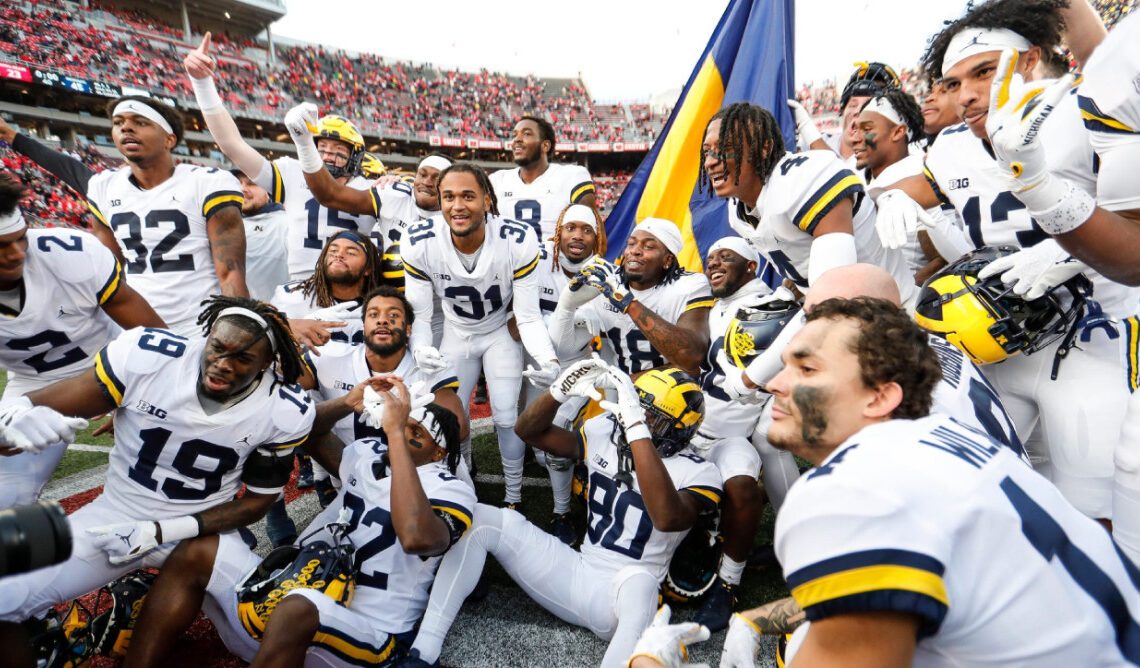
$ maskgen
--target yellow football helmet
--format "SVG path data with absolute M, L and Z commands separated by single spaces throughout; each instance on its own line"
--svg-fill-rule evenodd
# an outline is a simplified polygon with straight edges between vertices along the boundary
M 703 393 L 699 384 L 689 375 L 677 368 L 651 369 L 638 377 L 635 382 L 646 418 L 646 424 L 653 436 L 653 440 L 661 456 L 668 457 L 684 448 L 700 426 L 705 410 Z
M 800 309 L 799 304 L 790 301 L 772 300 L 755 306 L 740 308 L 734 318 L 730 321 L 723 340 L 723 348 L 728 359 L 739 369 L 744 369 L 757 357 L 770 346 L 783 329 Z
M 395 286 L 402 294 L 405 290 L 405 271 L 400 252 L 400 245 L 397 241 L 383 251 L 381 266 L 381 284 Z
M 916 322 L 925 329 L 944 338 L 979 365 L 997 363 L 1017 354 L 1030 354 L 1047 346 L 1068 332 L 1084 312 L 1087 295 L 1091 293 L 1091 285 L 1082 274 L 1048 291 L 1043 297 L 1028 302 L 1011 292 L 996 275 L 981 281 L 977 276 L 982 268 L 994 260 L 1014 252 L 1016 247 L 983 247 L 964 256 L 928 279 L 920 292 L 915 313 Z M 1065 289 L 1073 296 L 1069 303 L 1061 298 Z
M 387 173 L 387 169 L 383 162 L 375 155 L 369 152 L 365 152 L 362 157 L 360 168 L 362 175 L 370 179 L 375 179 L 385 175 Z
M 271 613 L 290 590 L 304 588 L 318 590 L 346 607 L 351 601 L 355 586 L 353 562 L 354 547 L 347 541 L 333 545 L 321 540 L 315 540 L 299 547 L 294 545 L 281 546 L 269 553 L 259 566 L 244 579 L 238 590 L 238 618 L 250 637 L 261 640 Z
M 338 115 L 325 115 L 318 120 L 316 135 L 320 138 L 326 138 L 341 141 L 348 145 L 350 150 L 349 159 L 343 167 L 338 167 L 326 164 L 331 175 L 335 178 L 346 176 L 354 176 L 360 173 L 361 165 L 365 152 L 365 143 L 362 135 L 356 127 L 347 119 Z

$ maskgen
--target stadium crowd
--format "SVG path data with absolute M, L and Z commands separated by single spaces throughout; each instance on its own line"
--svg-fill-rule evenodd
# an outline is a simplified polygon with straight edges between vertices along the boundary
M 1129 3 L 1082 0 L 985 0 L 944 22 L 913 69 L 861 61 L 842 85 L 806 85 L 789 101 L 797 142 L 787 146 L 774 110 L 741 100 L 701 118 L 701 147 L 688 147 L 696 184 L 628 190 L 657 214 L 632 221 L 603 215 L 631 177 L 557 160 L 556 145 L 576 128 L 651 128 L 660 116 L 646 106 L 593 105 L 584 87 L 483 72 L 442 71 L 312 46 L 282 51 L 282 67 L 267 73 L 242 54 L 253 45 L 206 34 L 188 51 L 141 13 L 94 8 L 124 25 L 118 74 L 151 84 L 153 57 L 174 62 L 162 89 L 193 103 L 230 170 L 180 163 L 186 116 L 156 96 L 121 95 L 106 110 L 119 165 L 91 146 L 66 154 L 0 120 L 0 363 L 7 375 L 0 406 L 0 511 L 0 529 L 39 517 L 43 535 L 64 535 L 37 498 L 91 417 L 114 416 L 105 483 L 67 518 L 68 549 L 24 549 L 36 531 L 6 531 L 0 586 L 0 646 L 15 667 L 82 665 L 94 655 L 123 657 L 125 668 L 163 666 L 201 614 L 231 655 L 254 666 L 441 666 L 461 610 L 486 596 L 488 555 L 534 604 L 597 638 L 591 661 L 607 668 L 685 668 L 690 647 L 716 633 L 721 668 L 754 668 L 762 648 L 785 666 L 1140 666 L 1140 157 L 1140 20 Z M 365 121 L 504 139 L 514 166 L 492 171 L 438 152 L 420 158 L 412 174 L 383 176 L 360 130 Z M 3 9 L 3 36 L 23 39 L 43 20 L 68 36 L 36 38 L 64 66 L 93 55 L 103 27 L 77 23 L 51 5 Z M 257 150 L 235 120 L 256 93 L 296 154 L 273 158 Z M 778 588 L 746 606 L 741 594 L 756 562 L 780 569 Z M 316 490 L 311 516 L 286 502 L 298 471 Z M 478 442 L 470 399 L 483 378 L 490 417 Z M 552 663 L 547 638 L 530 648 L 514 637 L 522 661 Z M 675 622 L 662 599 L 696 608 L 691 621 Z M 68 603 L 106 591 L 110 606 Z M 508 642 L 478 635 L 492 656 Z M 273 92 L 247 88 L 263 72 Z

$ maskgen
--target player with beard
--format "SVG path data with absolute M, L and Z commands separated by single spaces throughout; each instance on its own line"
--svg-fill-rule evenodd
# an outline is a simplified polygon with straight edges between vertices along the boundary
M 443 215 L 408 227 L 402 250 L 406 276 L 406 293 L 418 319 L 429 320 L 434 309 L 432 295 L 439 295 L 447 323 L 439 350 L 433 347 L 429 328 L 412 330 L 410 348 L 420 369 L 438 373 L 450 367 L 459 379 L 459 397 L 468 399 L 481 370 L 486 373 L 494 423 L 506 482 L 505 504 L 520 503 L 525 445 L 514 432 L 523 377 L 545 387 L 557 377 L 560 368 L 539 308 L 539 244 L 530 225 L 499 217 L 494 192 L 484 171 L 472 163 L 456 163 L 442 172 L 439 183 Z M 523 371 L 523 349 L 513 337 L 507 322 L 513 317 L 525 349 L 541 366 Z M 465 440 L 464 457 L 470 457 L 470 442 Z
M 302 128 L 305 133 L 318 135 L 315 147 L 310 140 L 309 151 L 298 151 L 298 157 L 284 156 L 271 161 L 266 159 L 243 139 L 235 122 L 226 109 L 215 85 L 215 60 L 210 56 L 211 34 L 206 32 L 200 45 L 185 56 L 183 63 L 208 130 L 225 156 L 238 168 L 269 192 L 272 201 L 284 206 L 289 216 L 287 243 L 290 278 L 297 280 L 308 278 L 327 239 L 338 231 L 347 230 L 366 237 L 377 223 L 375 217 L 368 215 L 357 216 L 323 206 L 310 194 L 304 174 L 327 167 L 337 179 L 351 187 L 367 192 L 370 182 L 359 174 L 365 148 L 363 137 L 350 121 L 340 116 L 327 115 Z
M 246 249 L 244 225 L 241 218 L 242 195 L 238 181 L 226 171 L 176 163 L 173 151 L 183 140 L 184 126 L 178 110 L 150 97 L 123 96 L 107 104 L 112 139 L 127 165 L 96 173 L 78 160 L 17 132 L 0 120 L 0 138 L 84 196 L 97 222 L 91 231 L 123 264 L 132 287 L 147 300 L 169 328 L 179 335 L 193 336 L 199 332 L 196 321 L 200 302 L 213 293 L 246 297 L 245 267 Z
M 288 480 L 293 467 L 292 450 L 307 438 L 316 412 L 307 393 L 295 383 L 305 365 L 284 316 L 267 304 L 243 298 L 212 297 L 198 316 L 204 336 L 188 339 L 161 329 L 140 327 L 124 332 L 97 355 L 94 370 L 63 380 L 26 395 L 32 406 L 9 407 L 0 419 L 5 433 L 54 432 L 64 415 L 90 417 L 114 410 L 115 428 L 106 482 L 100 496 L 68 517 L 74 543 L 69 560 L 47 568 L 0 579 L 0 629 L 7 665 L 21 665 L 10 653 L 19 651 L 19 622 L 41 614 L 55 604 L 86 594 L 138 568 L 158 568 L 181 539 L 235 530 L 260 519 Z M 44 436 L 43 444 L 55 443 L 59 437 Z
M 243 196 L 242 213 L 245 224 L 246 243 L 246 277 L 251 297 L 263 301 L 271 300 L 277 287 L 289 281 L 286 242 L 287 219 L 283 206 L 270 201 L 268 192 L 239 170 L 230 170 L 240 182 Z
M 892 91 L 871 99 L 856 118 L 859 137 L 854 146 L 857 169 L 862 169 L 867 193 L 873 199 L 893 184 L 907 177 L 923 175 L 923 157 L 910 153 L 910 145 L 923 134 L 923 121 L 920 108 L 912 96 L 902 91 Z M 920 285 L 934 272 L 972 249 L 962 230 L 956 225 L 953 217 L 944 216 L 940 208 L 932 208 L 926 212 L 937 223 L 928 230 L 915 230 L 902 250 L 915 284 Z
M 685 271 L 676 259 L 683 245 L 680 231 L 672 221 L 649 217 L 637 224 L 627 241 L 620 268 L 602 259 L 596 259 L 562 289 L 557 307 L 550 320 L 549 332 L 561 354 L 572 355 L 580 353 L 598 331 L 601 335 L 603 348 L 623 372 L 634 375 L 659 366 L 674 365 L 696 376 L 708 349 L 708 310 L 713 300 L 704 275 Z
M 358 315 L 363 295 L 382 284 L 381 259 L 369 238 L 350 231 L 343 231 L 329 238 L 317 261 L 316 269 L 308 278 L 278 286 L 271 303 L 287 315 L 299 341 L 310 347 L 319 347 L 329 342 L 360 343 L 363 336 L 358 322 L 353 316 Z
M 1064 0 L 993 0 L 970 10 L 934 37 L 923 61 L 928 76 L 938 76 L 954 97 L 965 123 L 945 129 L 926 155 L 925 176 L 904 179 L 878 198 L 879 213 L 876 224 L 885 245 L 902 244 L 908 231 L 924 220 L 919 211 L 946 201 L 965 219 L 969 240 L 975 247 L 1014 246 L 1022 250 L 999 258 L 978 272 L 979 280 L 997 276 L 1017 295 L 1032 301 L 1081 272 L 1093 282 L 1091 311 L 1070 331 L 1081 338 L 1077 346 L 1067 346 L 1065 337 L 1029 355 L 1020 355 L 981 368 L 997 390 L 1039 468 L 1084 513 L 1107 522 L 1113 515 L 1114 446 L 1119 440 L 1130 395 L 1123 372 L 1122 337 L 1115 324 L 1136 315 L 1138 293 L 1089 270 L 1046 234 L 1091 213 L 1098 180 L 1093 152 L 1082 119 L 1078 96 L 1063 79 L 1058 85 L 1032 80 L 1042 53 L 1059 47 L 1065 27 Z M 1022 136 L 990 144 L 986 126 L 996 123 L 1020 134 L 1023 108 L 1035 98 L 1039 101 L 1024 118 L 1041 139 L 1024 145 Z M 1013 162 L 1019 163 L 1020 176 L 1013 176 Z M 1069 195 L 1081 206 L 1069 205 Z M 1028 156 L 1036 148 L 1036 160 Z
M 581 204 L 592 208 L 596 206 L 594 185 L 590 174 L 585 168 L 578 165 L 554 162 L 556 140 L 554 128 L 547 120 L 533 116 L 522 116 L 513 127 L 512 156 L 517 168 L 497 171 L 489 176 L 498 200 L 498 205 L 504 216 L 529 224 L 534 228 L 540 241 L 547 241 L 554 234 L 558 215 L 570 204 Z

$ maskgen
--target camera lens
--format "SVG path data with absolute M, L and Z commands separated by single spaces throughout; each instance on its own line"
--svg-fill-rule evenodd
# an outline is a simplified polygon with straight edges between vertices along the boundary
M 64 561 L 72 554 L 72 536 L 66 514 L 57 502 L 42 501 L 35 504 L 0 510 L 0 576 L 21 573 Z

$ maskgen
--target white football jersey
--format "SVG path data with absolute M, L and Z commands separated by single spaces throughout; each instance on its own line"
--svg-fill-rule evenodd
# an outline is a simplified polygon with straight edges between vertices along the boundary
M 1122 556 L 1105 529 L 1073 508 L 1050 482 L 1029 468 L 1010 449 L 945 416 L 933 416 L 914 421 L 896 420 L 866 427 L 839 446 L 823 463 L 793 484 L 776 520 L 775 549 L 793 596 L 811 621 L 862 611 L 891 611 L 911 615 L 921 620 L 913 666 L 1119 666 L 1140 663 L 1140 598 L 1135 567 Z
M 268 368 L 251 394 L 226 409 L 209 415 L 203 410 L 197 392 L 202 353 L 207 341 L 204 337 L 184 338 L 162 329 L 135 328 L 120 335 L 98 354 L 95 364 L 96 379 L 118 407 L 115 412 L 115 432 L 103 498 L 131 518 L 143 513 L 156 520 L 196 513 L 233 498 L 241 488 L 244 462 L 255 450 L 262 449 L 284 457 L 307 438 L 316 412 L 309 394 L 298 386 L 276 383 L 273 370 Z M 260 493 L 276 493 L 279 489 L 256 489 Z
M 270 183 L 257 183 L 269 192 L 271 201 L 285 206 L 288 216 L 287 247 L 290 279 L 304 279 L 313 273 L 317 260 L 328 238 L 341 231 L 353 231 L 362 236 L 369 236 L 376 222 L 376 217 L 365 215 L 355 215 L 330 209 L 322 205 L 311 195 L 298 160 L 288 155 L 272 161 L 269 175 Z M 350 179 L 346 185 L 357 190 L 369 190 L 372 182 L 359 175 Z
M 912 274 L 908 274 L 905 260 L 899 251 L 888 251 L 881 246 L 875 228 L 875 210 L 873 202 L 865 194 L 862 180 L 829 151 L 812 150 L 800 153 L 787 153 L 777 164 L 753 209 L 739 201 L 730 201 L 729 220 L 731 227 L 773 265 L 777 271 L 804 291 L 808 288 L 810 254 L 815 226 L 841 201 L 852 197 L 854 205 L 852 223 L 858 261 L 881 267 L 893 276 L 898 284 L 904 303 L 909 303 L 916 291 Z
M 271 300 L 277 287 L 289 281 L 286 241 L 287 229 L 287 214 L 281 205 L 270 203 L 254 214 L 244 217 L 246 237 L 246 282 L 251 298 L 267 302 Z
M 725 336 L 730 323 L 736 316 L 739 309 L 757 305 L 773 299 L 788 298 L 789 294 L 773 295 L 765 283 L 757 277 L 732 294 L 714 301 L 709 313 L 709 331 L 711 342 L 702 370 L 701 384 L 705 401 L 705 416 L 699 432 L 712 440 L 734 436 L 751 437 L 759 419 L 759 408 L 755 405 L 731 400 L 723 389 L 725 374 L 718 361 L 718 353 L 723 349 Z
M 595 192 L 595 187 L 588 169 L 575 164 L 550 163 L 546 171 L 531 183 L 527 184 L 522 181 L 519 168 L 500 170 L 489 176 L 497 198 L 499 211 L 505 217 L 529 224 L 539 236 L 540 241 L 549 240 L 553 236 L 558 218 L 566 207 Z
M 957 348 L 940 337 L 930 333 L 928 338 L 930 346 L 937 355 L 942 372 L 942 378 L 934 388 L 931 412 L 949 416 L 961 423 L 987 434 L 993 439 L 1009 447 L 1020 456 L 1025 456 L 1025 451 L 1012 419 L 1006 411 L 997 392 L 975 364 Z
M 1008 179 L 983 141 L 973 135 L 964 123 L 943 130 L 927 155 L 925 175 L 936 195 L 953 205 L 965 222 L 967 236 L 974 247 L 1008 245 L 1023 248 L 1035 245 L 1048 236 L 1029 215 L 1025 207 L 1008 188 Z M 1093 196 L 1096 192 L 1097 182 L 1093 153 L 1077 102 L 1077 88 L 1059 102 L 1056 109 L 1042 124 L 1040 143 L 1047 150 L 1046 158 L 1051 173 L 1069 180 Z M 1138 291 L 1110 281 L 1090 270 L 1084 273 L 1094 284 L 1093 296 L 1108 314 L 1118 316 L 1135 315 Z
M 311 314 L 321 308 L 316 303 L 316 293 L 306 297 L 304 293 L 304 285 L 308 279 L 289 282 L 277 286 L 270 300 L 270 304 L 282 312 L 290 319 L 306 319 Z M 346 326 L 330 331 L 330 341 L 335 342 L 358 344 L 363 343 L 363 321 L 361 316 L 349 316 L 343 318 Z
M 552 265 L 551 257 L 553 252 L 553 241 L 543 241 L 540 247 L 540 263 L 537 269 L 537 276 L 539 284 L 539 307 L 545 321 L 549 324 L 549 318 L 556 308 L 558 300 L 562 290 L 569 282 L 569 278 L 560 267 Z
M 1078 92 L 1078 104 L 1093 149 L 1101 161 L 1097 179 L 1097 201 L 1100 206 L 1113 211 L 1140 209 L 1140 189 L 1136 185 L 1136 172 L 1140 164 L 1140 55 L 1135 47 L 1140 39 L 1140 13 L 1134 12 L 1119 21 L 1089 59 L 1083 71 L 1084 77 Z
M 313 371 L 316 383 L 313 393 L 317 401 L 326 401 L 347 395 L 358 383 L 371 377 L 376 373 L 368 367 L 366 355 L 367 349 L 365 345 L 348 345 L 340 343 L 330 343 L 322 347 L 319 357 L 306 353 L 305 360 Z M 423 381 L 426 391 L 433 393 L 444 388 L 458 389 L 458 380 L 448 369 L 438 374 L 427 374 L 416 366 L 410 353 L 406 352 L 393 373 L 400 376 L 409 387 L 418 381 Z M 344 444 L 366 437 L 383 437 L 383 431 L 366 424 L 360 414 L 353 413 L 340 419 L 332 429 Z
M 604 414 L 590 419 L 579 430 L 583 459 L 588 469 L 587 494 L 587 534 L 581 546 L 581 554 L 591 565 L 616 572 L 625 567 L 636 566 L 648 569 L 660 580 L 664 579 L 671 557 L 689 531 L 663 532 L 654 528 L 641 494 L 636 474 L 632 476 L 632 486 L 619 485 L 614 478 L 618 472 L 618 452 L 616 441 L 622 429 L 611 415 Z M 710 512 L 719 504 L 722 492 L 721 476 L 715 465 L 699 457 L 687 448 L 663 461 L 675 488 L 680 492 L 695 495 Z
M 439 212 L 421 209 L 416 203 L 413 186 L 403 181 L 397 181 L 379 189 L 373 187 L 374 216 L 380 223 L 372 230 L 372 240 L 381 251 L 394 244 L 399 244 L 403 234 L 408 226 L 422 220 L 426 220 Z
M 112 253 L 93 235 L 74 229 L 28 229 L 26 256 L 23 272 L 23 307 L 18 314 L 0 306 L 0 365 L 12 376 L 34 378 L 41 385 L 72 376 L 91 366 L 94 356 L 110 341 L 113 322 L 101 310 L 100 306 L 113 297 L 124 283 L 122 268 Z
M 406 281 L 418 280 L 430 283 L 435 294 L 440 296 L 446 324 L 469 337 L 493 332 L 505 326 L 512 313 L 510 306 L 516 291 L 529 290 L 537 294 L 538 277 L 536 272 L 540 259 L 539 245 L 532 228 L 520 222 L 492 216 L 487 216 L 485 237 L 474 271 L 467 271 L 451 238 L 450 229 L 442 216 L 437 216 L 411 226 L 406 230 L 401 246 Z
M 627 375 L 667 365 L 665 357 L 654 348 L 629 315 L 621 313 L 602 296 L 578 310 L 577 317 L 591 320 L 599 332 L 605 352 Z M 703 274 L 684 272 L 674 280 L 667 283 L 663 282 L 646 290 L 630 289 L 636 300 L 668 322 L 675 324 L 683 313 L 696 308 L 710 308 L 714 302 L 707 279 Z
M 343 484 L 338 501 L 331 504 L 348 510 L 351 529 L 348 537 L 355 546 L 356 587 L 349 608 L 373 623 L 375 627 L 392 634 L 410 632 L 423 615 L 442 554 L 430 557 L 408 554 L 400 546 L 391 518 L 391 482 L 387 468 L 387 444 L 381 439 L 370 438 L 354 442 L 344 449 L 339 474 Z M 465 531 L 471 525 L 476 496 L 472 486 L 450 472 L 443 461 L 417 467 L 420 483 L 434 511 Z
M 243 201 L 239 181 L 227 171 L 180 164 L 169 179 L 149 190 L 140 189 L 134 182 L 129 166 L 102 172 L 91 177 L 87 195 L 91 209 L 99 221 L 109 227 L 122 248 L 126 263 L 124 268 L 131 286 L 145 298 L 172 331 L 186 336 L 198 333 L 197 319 L 202 299 L 221 292 L 207 234 L 207 220 L 227 206 L 240 207 Z

